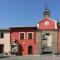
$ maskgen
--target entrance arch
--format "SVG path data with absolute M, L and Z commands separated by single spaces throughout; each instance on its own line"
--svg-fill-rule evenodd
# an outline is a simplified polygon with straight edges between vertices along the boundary
M 51 54 L 53 52 L 52 45 L 52 35 L 48 33 L 44 33 L 46 34 L 43 34 L 42 41 L 42 53 L 45 54 Z

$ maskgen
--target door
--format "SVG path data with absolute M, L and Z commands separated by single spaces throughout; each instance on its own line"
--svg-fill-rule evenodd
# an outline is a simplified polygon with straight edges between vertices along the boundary
M 0 45 L 0 53 L 3 53 L 4 51 L 4 45 Z
M 28 46 L 28 54 L 31 55 L 32 55 L 32 46 Z

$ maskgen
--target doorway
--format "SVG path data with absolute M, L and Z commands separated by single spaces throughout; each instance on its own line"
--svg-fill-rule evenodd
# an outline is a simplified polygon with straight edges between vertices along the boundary
M 28 46 L 28 55 L 32 55 L 33 54 L 32 51 L 32 46 Z
M 4 44 L 0 45 L 0 53 L 3 53 L 4 51 L 4 45 L 2 45 Z

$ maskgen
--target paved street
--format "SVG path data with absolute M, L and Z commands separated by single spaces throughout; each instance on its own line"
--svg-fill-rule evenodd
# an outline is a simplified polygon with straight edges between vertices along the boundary
M 0 58 L 0 60 L 60 60 L 60 56 L 54 56 L 56 55 L 52 56 L 50 55 L 46 56 L 48 55 L 44 55 L 42 56 L 14 56 L 6 58 Z

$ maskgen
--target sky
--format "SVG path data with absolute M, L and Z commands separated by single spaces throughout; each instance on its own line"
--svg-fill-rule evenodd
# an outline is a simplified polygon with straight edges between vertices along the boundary
M 0 28 L 4 28 L 17 27 L 29 27 L 36 26 L 38 22 L 42 20 L 43 18 L 43 12 L 45 9 L 46 1 L 44 0 L 0 0 Z M 59 21 L 60 21 L 60 0 L 47 0 L 47 4 L 49 9 L 50 9 L 51 13 L 51 18 L 56 20 Z

